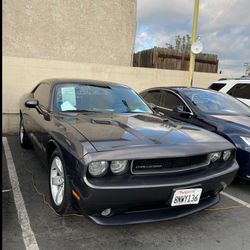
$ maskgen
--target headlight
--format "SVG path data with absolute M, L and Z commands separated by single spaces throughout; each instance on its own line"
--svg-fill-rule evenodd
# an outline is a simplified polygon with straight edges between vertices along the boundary
M 226 161 L 230 158 L 231 155 L 231 151 L 229 150 L 227 150 L 223 152 L 223 160 Z
M 109 164 L 107 161 L 97 161 L 95 162 L 91 162 L 89 165 L 88 170 L 90 174 L 94 177 L 99 177 L 103 176 L 107 173 Z
M 111 164 L 110 168 L 113 174 L 118 175 L 120 175 L 126 172 L 127 170 L 128 161 L 126 160 L 118 160 L 116 161 L 112 161 Z
M 212 153 L 209 155 L 210 161 L 215 162 L 216 161 L 221 157 L 222 153 L 220 152 L 214 152 L 216 153 Z
M 241 139 L 249 146 L 250 146 L 250 137 L 242 137 L 241 135 Z

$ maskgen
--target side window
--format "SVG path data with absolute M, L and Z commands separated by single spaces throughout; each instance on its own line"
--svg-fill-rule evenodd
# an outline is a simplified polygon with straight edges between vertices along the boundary
M 250 84 L 236 84 L 235 86 L 228 91 L 228 94 L 237 98 L 239 98 L 250 99 Z
M 34 98 L 38 100 L 41 105 L 47 109 L 48 109 L 49 105 L 50 90 L 50 86 L 48 84 L 42 83 L 35 89 L 35 90 L 33 94 L 34 94 Z
M 224 83 L 214 83 L 208 88 L 210 89 L 218 91 L 223 88 L 226 84 Z
M 237 85 L 234 86 L 226 93 L 232 96 L 235 96 L 233 94 L 237 86 Z
M 161 94 L 160 90 L 152 90 L 145 94 L 144 98 L 148 103 L 152 103 L 158 106 L 160 105 L 160 102 Z
M 184 107 L 184 111 L 186 112 L 190 112 L 190 110 L 188 108 L 179 97 L 172 93 L 167 91 L 164 91 L 163 94 L 162 101 L 162 105 L 160 106 L 166 107 L 164 108 L 171 109 L 171 111 L 174 107 L 179 106 L 180 106 L 180 105 Z
M 145 92 L 141 93 L 140 94 L 140 95 L 143 99 L 147 93 Z

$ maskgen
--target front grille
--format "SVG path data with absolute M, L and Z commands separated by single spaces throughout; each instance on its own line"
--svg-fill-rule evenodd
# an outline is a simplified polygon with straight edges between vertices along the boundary
M 206 166 L 209 165 L 208 155 L 199 155 L 197 156 L 184 157 L 174 158 L 148 159 L 136 160 L 132 161 L 131 166 L 131 173 L 133 174 L 137 174 L 168 173 L 174 173 L 188 171 L 201 168 Z

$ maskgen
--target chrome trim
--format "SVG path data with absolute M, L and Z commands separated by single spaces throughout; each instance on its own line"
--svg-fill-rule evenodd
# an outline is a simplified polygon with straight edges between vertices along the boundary
M 169 111 L 174 112 L 173 109 L 166 108 L 161 106 L 157 106 L 158 108 L 163 109 Z M 184 111 L 178 113 L 183 113 L 193 115 L 193 113 Z
M 166 108 L 161 106 L 156 106 L 159 108 L 169 111 L 173 111 L 173 109 Z
M 194 170 L 207 166 L 211 163 L 209 155 L 208 156 L 206 161 L 200 164 L 191 165 L 182 167 L 180 168 L 182 169 L 178 168 L 172 170 L 158 171 L 152 172 L 142 171 L 139 173 L 135 173 L 133 170 L 133 166 L 134 160 L 131 161 L 130 168 L 131 174 L 136 175 L 146 175 L 161 174 L 165 174 L 178 173 Z M 146 158 L 145 160 L 147 160 Z
M 115 190 L 134 189 L 138 189 L 153 188 L 172 187 L 173 189 L 173 185 L 178 186 L 194 185 L 195 181 L 194 179 L 189 180 L 185 180 L 180 183 L 180 182 L 177 184 L 172 184 L 167 183 L 161 184 L 137 185 L 131 186 L 132 185 L 118 186 L 98 186 L 93 184 L 89 182 L 87 177 L 84 174 L 83 180 L 88 187 L 97 190 Z M 209 177 L 206 175 L 201 176 L 199 179 L 200 182 L 210 180 L 214 178 L 219 176 L 228 174 L 238 170 L 238 165 L 236 161 L 235 161 L 231 163 L 230 167 L 219 172 L 210 173 L 209 176 Z

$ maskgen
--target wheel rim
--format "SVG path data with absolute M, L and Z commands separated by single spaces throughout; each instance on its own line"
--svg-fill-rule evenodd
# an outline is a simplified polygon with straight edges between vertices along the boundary
M 60 206 L 63 200 L 64 196 L 64 173 L 63 166 L 61 160 L 58 156 L 55 156 L 51 164 L 50 177 L 50 187 L 52 196 L 54 203 L 58 206 Z
M 21 124 L 20 129 L 20 140 L 21 144 L 23 144 L 24 134 L 24 129 L 23 124 Z

